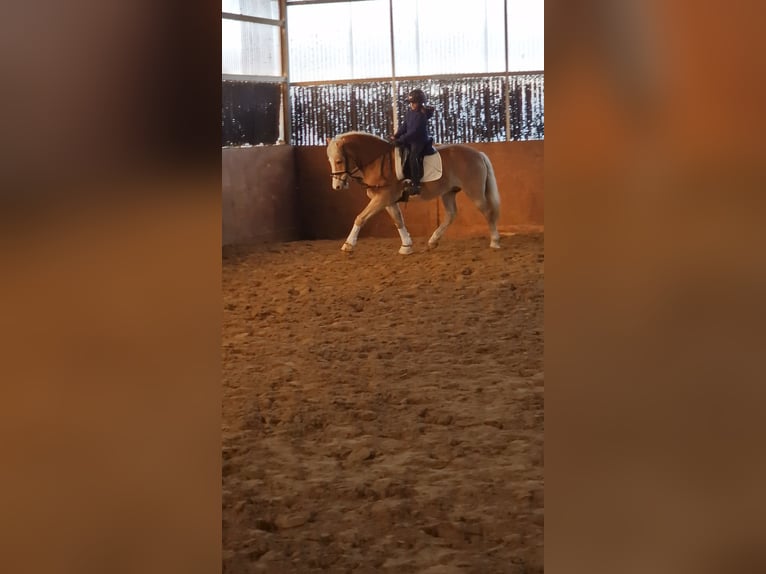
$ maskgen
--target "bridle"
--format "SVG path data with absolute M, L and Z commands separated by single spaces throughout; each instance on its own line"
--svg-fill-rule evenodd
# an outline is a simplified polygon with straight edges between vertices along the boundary
M 347 167 L 347 163 L 344 157 L 344 163 L 345 169 L 341 171 L 335 171 L 331 173 L 333 180 L 339 179 L 341 183 L 345 185 L 349 177 L 363 184 L 362 177 L 355 174 L 362 173 L 359 167 L 354 166 L 353 170 L 349 171 Z
M 348 170 L 349 161 L 345 149 L 341 147 L 343 159 L 343 170 L 336 171 L 332 171 L 331 174 L 334 184 L 338 179 L 343 186 L 347 185 L 349 177 L 359 183 L 364 189 L 376 189 L 386 187 L 386 185 L 381 185 L 373 186 L 365 183 L 362 176 L 357 174 L 363 174 L 362 169 L 355 164 L 352 170 Z
M 362 182 L 362 177 L 354 174 L 361 173 L 361 169 L 357 166 L 354 166 L 353 170 L 349 171 L 348 167 L 349 161 L 345 149 L 342 148 L 343 164 L 344 170 L 331 172 L 334 184 L 336 179 L 341 181 L 339 182 L 345 186 L 349 177 L 359 182 Z

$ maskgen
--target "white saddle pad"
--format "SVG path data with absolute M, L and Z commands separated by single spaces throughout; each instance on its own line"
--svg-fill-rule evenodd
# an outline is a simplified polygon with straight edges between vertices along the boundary
M 442 174 L 442 164 L 441 157 L 438 151 L 435 154 L 424 156 L 423 168 L 424 172 L 421 182 L 428 182 L 438 180 Z M 401 181 L 405 178 L 402 167 L 401 160 L 401 154 L 398 149 L 395 152 L 395 169 L 397 178 Z

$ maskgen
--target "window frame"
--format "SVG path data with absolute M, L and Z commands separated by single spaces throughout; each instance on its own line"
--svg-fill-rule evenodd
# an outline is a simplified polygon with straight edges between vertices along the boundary
M 511 141 L 511 118 L 510 93 L 511 77 L 527 75 L 544 75 L 544 70 L 524 70 L 510 71 L 509 66 L 509 0 L 503 0 L 504 24 L 504 50 L 505 70 L 500 72 L 486 73 L 468 71 L 463 73 L 410 76 L 401 76 L 396 74 L 396 61 L 394 19 L 394 0 L 388 0 L 389 16 L 389 40 L 391 55 L 391 75 L 379 78 L 349 79 L 327 79 L 319 81 L 291 82 L 288 34 L 288 7 L 293 6 L 355 2 L 371 0 L 278 0 L 279 10 L 279 19 L 258 17 L 222 11 L 222 20 L 236 20 L 280 27 L 281 74 L 277 76 L 268 76 L 237 74 L 222 74 L 222 80 L 261 82 L 267 83 L 272 82 L 279 83 L 281 96 L 279 133 L 283 142 L 292 143 L 293 138 L 290 111 L 290 87 L 295 86 L 307 86 L 332 83 L 342 83 L 346 84 L 391 81 L 391 94 L 397 94 L 399 83 L 428 78 L 447 80 L 451 77 L 482 76 L 503 76 L 505 84 L 505 108 L 506 112 L 505 123 L 506 141 Z M 393 116 L 395 121 L 399 114 L 397 98 L 392 97 Z

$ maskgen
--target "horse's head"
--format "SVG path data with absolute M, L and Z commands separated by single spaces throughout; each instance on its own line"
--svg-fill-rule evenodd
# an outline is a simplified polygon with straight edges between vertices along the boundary
M 332 188 L 335 190 L 347 189 L 349 185 L 350 166 L 348 164 L 348 158 L 344 146 L 342 138 L 337 138 L 333 139 L 327 138 L 327 155 L 331 167 L 332 183 Z

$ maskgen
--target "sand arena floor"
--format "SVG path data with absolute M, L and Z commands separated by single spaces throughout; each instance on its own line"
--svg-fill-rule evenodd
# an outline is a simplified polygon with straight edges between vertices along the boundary
M 351 256 L 340 251 L 342 240 L 301 242 L 223 249 L 223 540 L 225 573 L 270 572 L 312 572 L 537 573 L 543 569 L 543 234 L 504 236 L 502 250 L 490 250 L 487 238 L 444 239 L 438 249 L 428 252 L 416 238 L 414 255 L 398 256 L 399 239 L 362 238 Z

